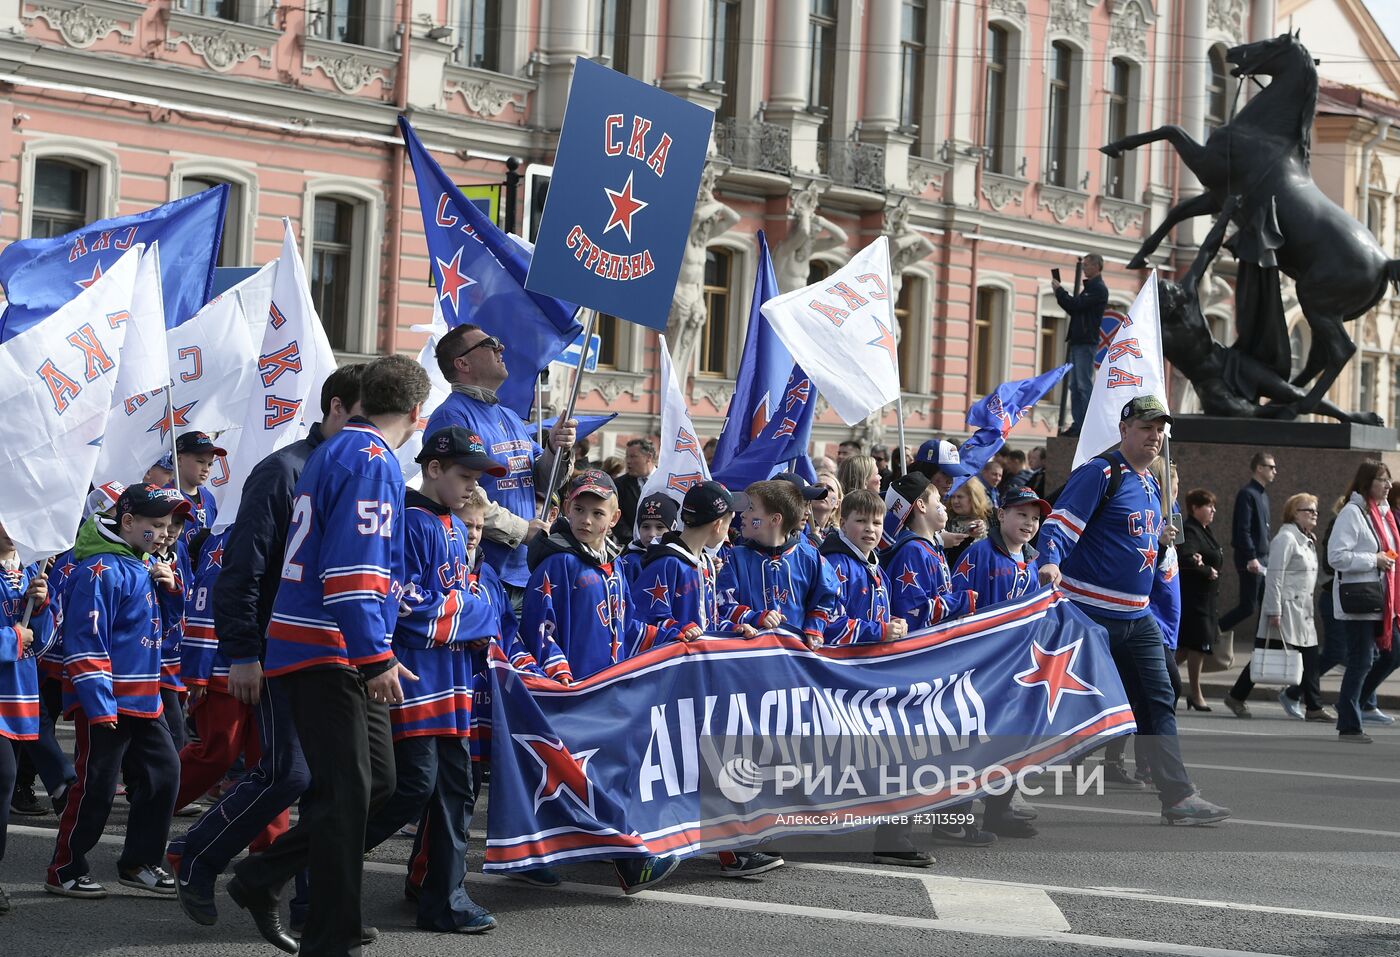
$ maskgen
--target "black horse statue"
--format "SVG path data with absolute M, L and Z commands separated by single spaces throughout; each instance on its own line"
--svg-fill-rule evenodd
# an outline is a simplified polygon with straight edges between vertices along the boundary
M 1138 251 L 1129 268 L 1147 268 L 1147 258 L 1176 224 L 1193 217 L 1220 214 L 1229 196 L 1239 197 L 1231 218 L 1238 232 L 1228 244 L 1245 270 L 1251 265 L 1261 270 L 1277 269 L 1295 280 L 1298 302 L 1313 334 L 1307 362 L 1292 382 L 1312 387 L 1287 410 L 1293 415 L 1314 412 L 1356 348 L 1342 324 L 1366 313 L 1383 297 L 1387 283 L 1400 283 L 1400 261 L 1389 259 L 1369 230 L 1332 201 L 1315 185 L 1310 172 L 1311 133 L 1319 88 L 1314 59 L 1294 34 L 1234 47 L 1225 54 L 1235 77 L 1267 76 L 1271 78 L 1230 123 L 1215 130 L 1203 146 L 1176 125 L 1122 138 L 1100 149 L 1110 156 L 1166 139 L 1207 190 L 1176 205 Z M 1255 316 L 1236 315 L 1242 341 L 1250 339 Z M 1248 352 L 1252 342 L 1238 344 Z M 1276 281 L 1271 295 L 1278 297 Z

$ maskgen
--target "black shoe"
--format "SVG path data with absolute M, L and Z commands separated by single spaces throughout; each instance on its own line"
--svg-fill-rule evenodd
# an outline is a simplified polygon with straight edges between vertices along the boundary
M 721 855 L 721 876 L 729 878 L 750 878 L 784 866 L 785 860 L 779 855 L 773 855 L 762 852 L 736 852 L 731 858 Z
M 620 858 L 613 861 L 619 884 L 625 894 L 630 896 L 652 885 L 659 883 L 671 874 L 680 864 L 678 857 L 666 855 L 643 858 Z
M 934 824 L 931 833 L 933 840 L 941 843 L 973 847 L 987 847 L 995 844 L 997 840 L 996 835 L 972 825 L 945 826 Z
M 217 910 L 214 898 L 214 880 L 197 879 L 192 869 L 186 870 L 180 857 L 168 854 L 167 860 L 175 877 L 175 886 L 178 901 L 183 912 L 195 923 L 205 926 L 211 926 L 217 923 Z
M 67 799 L 71 786 L 72 782 L 65 782 L 51 795 L 50 799 L 55 815 L 61 817 L 66 806 Z
M 1339 741 L 1343 743 L 1358 744 L 1368 744 L 1373 743 L 1373 738 L 1368 734 L 1362 731 L 1339 732 Z
M 27 817 L 43 816 L 49 813 L 49 808 L 37 799 L 32 785 L 20 785 L 16 784 L 11 799 L 10 810 L 13 815 Z
M 236 875 L 228 882 L 227 892 L 237 906 L 247 911 L 252 918 L 259 933 L 269 943 L 290 955 L 298 952 L 298 943 L 282 928 L 277 897 L 265 889 L 249 887 Z
M 1197 704 L 1188 697 L 1185 699 L 1189 711 L 1211 712 L 1213 710 L 1207 703 Z
M 1144 791 L 1146 787 L 1142 780 L 1129 773 L 1123 765 L 1110 762 L 1103 764 L 1105 789 L 1109 790 L 1124 791 Z
M 988 817 L 984 820 L 982 828 L 1000 837 L 1009 838 L 1032 838 L 1038 834 L 1037 828 L 1028 821 L 1008 815 L 993 817 Z
M 372 926 L 362 926 L 360 941 L 362 946 L 368 946 L 374 943 L 380 935 L 378 929 Z M 299 942 L 303 936 L 304 926 L 300 923 L 291 921 L 288 930 L 288 935 Z
M 931 866 L 936 862 L 933 856 L 925 852 L 911 849 L 910 850 L 888 851 L 874 851 L 873 858 L 875 863 L 921 868 Z

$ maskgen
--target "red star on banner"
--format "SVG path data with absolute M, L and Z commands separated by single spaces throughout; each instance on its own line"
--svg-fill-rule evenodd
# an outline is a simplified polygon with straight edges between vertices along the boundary
M 632 241 L 631 231 L 633 215 L 650 204 L 633 197 L 633 174 L 629 173 L 628 178 L 622 190 L 616 191 L 605 188 L 605 192 L 613 208 L 607 224 L 603 230 L 604 234 L 616 226 L 621 226 L 628 241 Z
M 147 433 L 159 430 L 162 441 L 166 438 L 172 427 L 184 427 L 189 425 L 188 418 L 190 412 L 198 400 L 167 410 L 160 420 L 148 428 Z
M 663 582 L 657 581 L 655 585 L 650 588 L 642 590 L 651 597 L 653 603 L 652 607 L 659 603 L 668 605 L 669 587 Z
M 912 568 L 907 568 L 897 579 L 902 585 L 904 589 L 917 585 L 917 576 Z
M 593 786 L 586 773 L 587 762 L 599 751 L 595 748 L 573 756 L 561 740 L 526 734 L 515 734 L 511 736 L 538 763 L 543 773 L 534 796 L 534 809 L 536 813 L 544 803 L 561 797 L 567 797 L 589 816 L 595 816 Z
M 552 584 L 547 573 L 542 573 L 542 584 L 535 589 L 538 592 L 547 598 L 552 597 Z
M 868 342 L 869 345 L 876 346 L 886 351 L 891 362 L 897 369 L 897 341 L 893 331 L 878 319 L 873 319 L 879 332 L 878 336 Z
M 459 310 L 459 295 L 461 290 L 475 284 L 476 281 L 460 271 L 460 263 L 463 252 L 463 248 L 458 248 L 450 262 L 444 262 L 440 259 L 436 260 L 440 276 L 439 286 L 440 292 L 439 301 L 451 299 L 451 307 L 455 315 Z
M 90 278 L 81 280 L 76 280 L 74 283 L 83 289 L 87 289 L 97 282 L 103 274 L 103 271 L 100 262 L 94 264 Z
M 106 566 L 99 557 L 99 561 L 88 568 L 92 575 L 92 580 L 98 580 L 106 571 L 110 570 L 110 566 Z
M 367 455 L 368 459 L 371 460 L 378 458 L 383 458 L 387 453 L 386 449 L 375 441 L 371 439 L 368 446 L 360 450 Z
M 1054 651 L 1049 651 L 1033 640 L 1031 651 L 1034 666 L 1014 676 L 1014 680 L 1023 687 L 1043 686 L 1047 693 L 1047 716 L 1052 722 L 1062 697 L 1067 694 L 1090 696 L 1099 696 L 1101 692 L 1074 673 L 1073 668 L 1083 642 L 1082 638 Z

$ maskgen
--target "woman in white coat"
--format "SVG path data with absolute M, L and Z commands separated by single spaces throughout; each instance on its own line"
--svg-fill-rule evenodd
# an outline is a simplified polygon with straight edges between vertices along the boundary
M 1258 637 L 1279 639 L 1302 652 L 1304 666 L 1303 689 L 1317 688 L 1318 640 L 1314 618 L 1313 593 L 1317 581 L 1318 563 L 1314 534 L 1318 519 L 1317 496 L 1300 492 L 1289 498 L 1284 506 L 1283 523 L 1270 545 Z M 1242 707 L 1253 687 L 1250 665 L 1246 665 L 1224 702 L 1236 715 L 1246 716 L 1250 713 Z M 1299 704 L 1286 696 L 1285 691 L 1278 696 L 1286 711 L 1296 717 L 1303 717 Z M 1322 708 L 1314 693 L 1308 707 Z
M 1362 462 L 1337 515 L 1327 545 L 1328 563 L 1336 573 L 1332 591 L 1332 613 L 1336 626 L 1328 631 L 1329 644 L 1335 635 L 1343 647 L 1328 650 L 1327 658 L 1344 663 L 1345 669 L 1336 706 L 1339 741 L 1351 743 L 1370 743 L 1372 739 L 1362 731 L 1360 705 L 1363 689 L 1378 648 L 1388 652 L 1396 638 L 1397 615 L 1400 611 L 1400 576 L 1396 561 L 1400 546 L 1400 533 L 1387 501 L 1391 485 L 1390 471 L 1382 462 Z

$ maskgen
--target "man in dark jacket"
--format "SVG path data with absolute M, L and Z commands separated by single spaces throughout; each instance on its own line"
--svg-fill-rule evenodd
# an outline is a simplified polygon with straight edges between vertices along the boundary
M 1235 501 L 1232 525 L 1232 540 L 1234 561 L 1239 577 L 1239 596 L 1237 606 L 1220 619 L 1219 627 L 1222 632 L 1229 632 L 1252 616 L 1262 601 L 1265 582 L 1265 567 L 1270 545 L 1270 508 L 1266 488 L 1278 476 L 1275 458 L 1271 453 L 1257 452 L 1250 461 L 1252 479 L 1238 491 Z
M 196 923 L 213 924 L 216 917 L 213 895 L 214 880 L 275 817 L 295 803 L 310 781 L 286 700 L 268 692 L 262 673 L 266 629 L 282 574 L 287 534 L 291 519 L 294 488 L 313 450 L 341 430 L 358 408 L 361 375 L 364 365 L 341 367 L 326 380 L 321 393 L 322 422 L 312 426 L 310 434 L 259 461 L 247 478 L 236 518 L 224 549 L 223 569 L 213 592 L 213 611 L 220 652 L 230 660 L 229 693 L 239 701 L 256 708 L 262 751 L 260 761 L 241 783 L 205 812 L 184 837 L 171 845 L 181 906 Z
M 1057 280 L 1052 284 L 1057 301 L 1069 316 L 1067 335 L 1067 359 L 1072 365 L 1069 382 L 1073 423 L 1064 435 L 1077 436 L 1086 415 L 1094 383 L 1094 357 L 1097 350 L 1103 316 L 1108 300 L 1108 290 L 1101 277 L 1103 259 L 1099 254 L 1091 253 L 1082 258 L 1084 285 L 1078 295 L 1071 295 Z
M 645 438 L 636 438 L 627 442 L 625 455 L 626 473 L 615 481 L 622 517 L 613 531 L 613 536 L 619 544 L 626 545 L 634 539 L 636 515 L 641 496 L 641 491 L 656 468 L 657 451 L 653 441 Z

